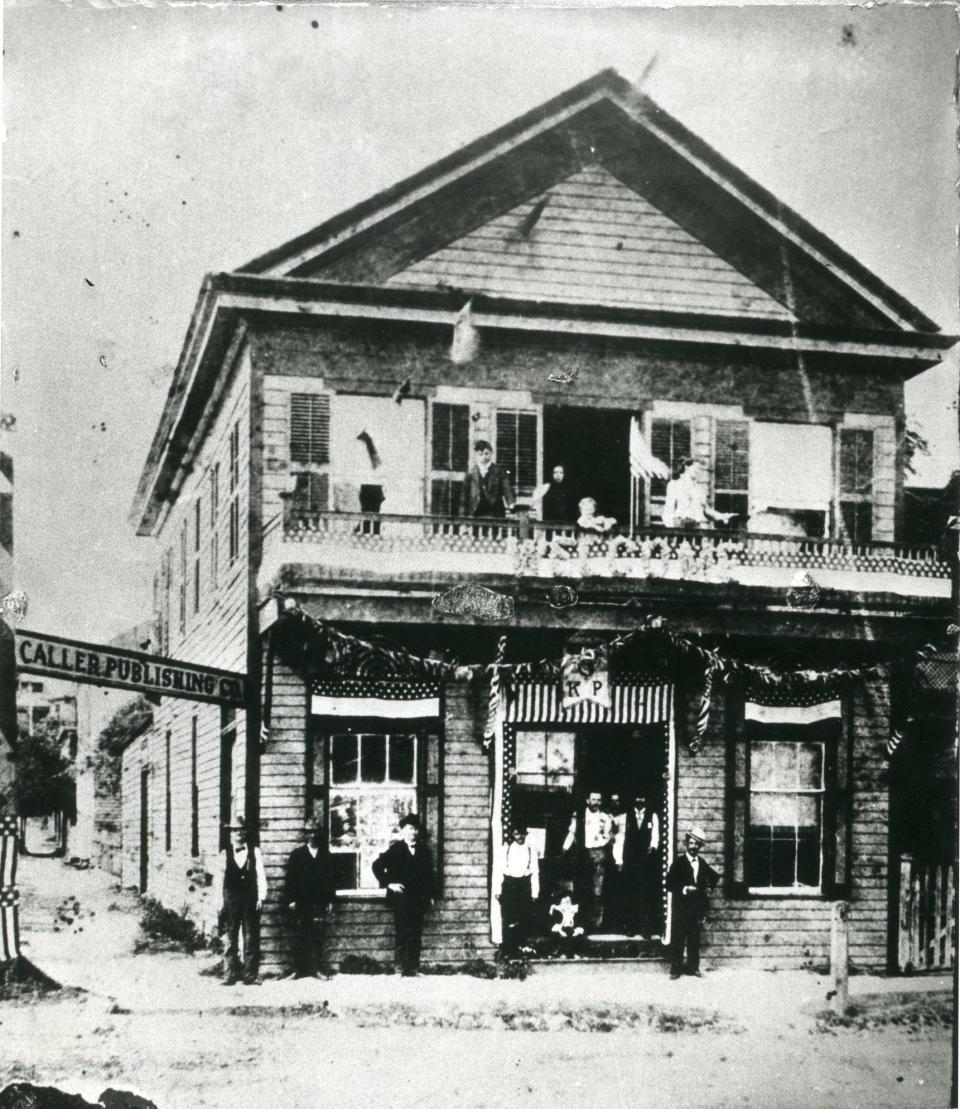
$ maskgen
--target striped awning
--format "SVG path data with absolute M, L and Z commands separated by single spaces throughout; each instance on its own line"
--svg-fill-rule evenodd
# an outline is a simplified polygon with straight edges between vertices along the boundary
M 649 685 L 614 685 L 610 687 L 611 707 L 607 709 L 593 702 L 585 701 L 566 709 L 562 708 L 560 693 L 557 683 L 516 682 L 505 686 L 503 693 L 505 702 L 504 719 L 511 723 L 587 724 L 647 724 L 666 723 L 671 719 L 673 686 L 669 682 Z
M 744 725 L 745 733 L 756 738 L 793 738 L 802 740 L 828 737 L 837 734 L 842 718 L 842 707 L 839 698 L 812 704 L 768 705 L 747 701 L 744 706 Z

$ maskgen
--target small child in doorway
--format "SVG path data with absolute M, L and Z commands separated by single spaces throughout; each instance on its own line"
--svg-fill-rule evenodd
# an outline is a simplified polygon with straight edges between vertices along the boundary
M 551 933 L 557 937 L 559 942 L 559 952 L 567 957 L 574 955 L 581 945 L 581 939 L 584 934 L 584 928 L 577 923 L 579 905 L 574 903 L 569 892 L 562 889 L 557 891 L 554 902 L 550 907 Z

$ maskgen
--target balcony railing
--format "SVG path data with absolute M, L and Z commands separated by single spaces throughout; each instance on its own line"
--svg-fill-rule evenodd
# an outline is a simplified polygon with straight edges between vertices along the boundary
M 289 510 L 282 524 L 284 543 L 308 545 L 313 553 L 297 560 L 337 564 L 358 570 L 411 572 L 435 570 L 472 573 L 497 572 L 533 577 L 649 577 L 738 582 L 745 584 L 794 584 L 798 570 L 814 573 L 819 584 L 857 589 L 856 576 L 923 579 L 948 583 L 951 569 L 934 545 L 874 541 L 854 543 L 836 539 L 792 537 L 741 532 L 647 528 L 604 536 L 524 518 L 499 519 L 303 511 Z M 874 580 L 868 588 L 882 588 Z

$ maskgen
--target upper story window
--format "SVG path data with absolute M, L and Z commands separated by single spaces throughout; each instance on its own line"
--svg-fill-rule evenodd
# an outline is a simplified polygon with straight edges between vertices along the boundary
M 749 421 L 720 419 L 715 423 L 714 466 L 714 509 L 719 512 L 729 512 L 736 513 L 741 524 L 746 521 L 749 513 Z
M 325 394 L 307 394 L 295 393 L 290 395 L 290 461 L 299 463 L 325 465 L 330 462 L 330 397 Z
M 178 584 L 178 621 L 179 633 L 182 637 L 186 631 L 187 593 L 188 559 L 188 526 L 185 519 L 181 525 L 180 536 L 180 548 Z
M 457 516 L 461 513 L 463 481 L 469 467 L 470 405 L 435 402 L 431 406 L 431 467 L 430 512 L 435 515 Z
M 868 429 L 841 428 L 839 432 L 839 515 L 838 524 L 840 536 L 854 542 L 868 542 L 872 538 L 873 516 L 873 431 Z
M 676 467 L 681 458 L 691 456 L 691 421 L 686 419 L 652 418 L 650 425 L 650 443 L 651 453 L 668 467 L 672 475 L 676 471 Z M 649 516 L 651 524 L 658 524 L 662 522 L 667 483 L 666 479 L 651 478 L 649 482 Z
M 229 495 L 228 518 L 228 559 L 231 564 L 236 560 L 239 554 L 240 533 L 239 520 L 239 421 L 231 430 L 229 440 Z
M 202 503 L 199 496 L 194 504 L 193 539 L 193 611 L 196 615 L 200 610 L 201 580 L 201 533 Z
M 211 468 L 209 478 L 210 490 L 210 578 L 212 587 L 216 588 L 218 582 L 219 560 L 219 503 L 220 463 L 218 462 Z
M 496 413 L 496 437 L 495 452 L 496 462 L 510 473 L 516 497 L 531 497 L 538 483 L 538 416 L 536 412 L 499 409 Z
M 751 427 L 749 460 L 751 531 L 801 537 L 825 537 L 828 531 L 834 484 L 833 469 L 833 430 L 827 425 L 755 421 Z

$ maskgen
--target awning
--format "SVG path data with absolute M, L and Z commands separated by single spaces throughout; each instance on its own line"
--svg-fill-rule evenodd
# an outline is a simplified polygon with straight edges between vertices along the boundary
M 504 719 L 509 723 L 594 724 L 652 724 L 669 722 L 672 710 L 672 683 L 660 683 L 648 685 L 614 685 L 610 686 L 611 708 L 607 709 L 593 702 L 583 701 L 567 709 L 561 708 L 561 698 L 557 683 L 516 682 L 503 684 Z
M 747 701 L 744 707 L 744 728 L 746 733 L 765 738 L 790 738 L 803 739 L 826 738 L 837 734 L 842 718 L 842 708 L 839 698 L 812 704 L 798 704 L 768 705 Z

